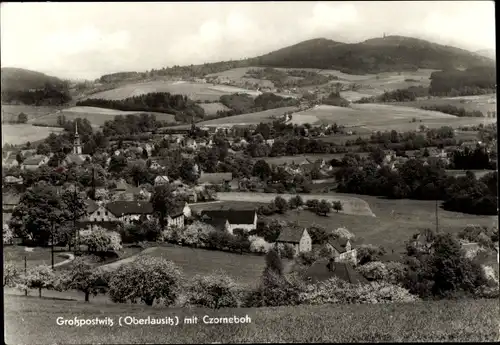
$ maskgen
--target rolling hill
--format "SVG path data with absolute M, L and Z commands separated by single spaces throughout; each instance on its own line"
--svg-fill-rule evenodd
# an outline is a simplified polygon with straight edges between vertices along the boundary
M 267 54 L 256 58 L 258 65 L 275 67 L 337 69 L 349 73 L 377 73 L 391 71 L 414 70 L 418 68 L 438 69 L 459 68 L 467 68 L 483 66 L 493 66 L 495 61 L 463 49 L 438 44 L 415 38 L 399 36 L 388 36 L 383 38 L 375 38 L 353 44 L 342 43 L 322 38 L 305 41 Z
M 9 91 L 27 91 L 35 89 L 43 89 L 48 83 L 58 89 L 64 86 L 64 81 L 56 77 L 46 75 L 46 74 L 30 70 L 18 68 L 7 68 L 1 68 L 1 84 L 2 92 Z

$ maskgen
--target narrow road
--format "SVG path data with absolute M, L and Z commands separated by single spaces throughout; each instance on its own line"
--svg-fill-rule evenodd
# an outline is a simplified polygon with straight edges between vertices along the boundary
M 114 270 L 120 266 L 120 265 L 132 262 L 142 255 L 153 252 L 158 248 L 156 247 L 151 247 L 146 249 L 145 249 L 137 254 L 134 255 L 124 259 L 100 266 L 100 268 L 104 269 L 105 270 Z
M 67 260 L 65 260 L 56 264 L 54 264 L 54 267 L 58 267 L 66 264 L 72 262 L 75 258 L 75 256 L 71 253 L 63 253 L 59 255 L 62 256 L 64 255 L 68 257 Z

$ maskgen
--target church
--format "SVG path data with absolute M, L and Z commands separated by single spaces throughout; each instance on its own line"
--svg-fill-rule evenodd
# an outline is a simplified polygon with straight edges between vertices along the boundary
M 75 132 L 73 145 L 73 149 L 72 153 L 68 154 L 63 161 L 63 166 L 66 166 L 74 163 L 75 164 L 79 165 L 83 164 L 86 160 L 91 160 L 91 156 L 87 154 L 82 154 L 82 146 L 79 134 L 78 135 L 78 130 L 77 121 L 75 121 Z

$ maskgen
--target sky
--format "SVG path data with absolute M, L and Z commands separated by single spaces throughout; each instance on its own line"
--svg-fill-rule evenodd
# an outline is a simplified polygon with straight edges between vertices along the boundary
M 267 2 L 137 3 L 2 3 L 0 8 L 1 20 L 1 67 L 17 67 L 31 69 L 63 78 L 82 79 L 94 79 L 104 74 L 126 71 L 143 71 L 176 65 L 185 65 L 258 56 L 309 39 L 321 37 L 351 43 L 387 34 L 410 36 L 471 50 L 495 49 L 495 17 L 493 1 L 335 2 L 271 2 Z

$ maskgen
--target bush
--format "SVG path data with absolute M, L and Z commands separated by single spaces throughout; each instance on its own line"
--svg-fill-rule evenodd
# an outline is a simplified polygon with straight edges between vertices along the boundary
M 403 281 L 406 274 L 406 267 L 403 263 L 397 262 L 391 262 L 393 261 L 385 263 L 385 266 L 387 270 L 387 276 L 385 280 L 389 283 L 392 284 L 402 284 Z
M 375 261 L 376 262 L 370 262 L 364 265 L 357 267 L 357 271 L 364 276 L 367 280 L 372 281 L 377 281 L 386 280 L 388 276 L 388 271 L 384 263 Z
M 20 272 L 14 264 L 10 262 L 6 262 L 4 263 L 3 274 L 3 286 L 6 287 L 15 287 L 16 284 L 19 279 L 20 275 Z
M 372 245 L 362 245 L 357 248 L 358 265 L 363 265 L 373 261 L 377 261 L 386 253 L 384 248 Z
M 206 242 L 211 233 L 216 231 L 214 227 L 208 224 L 199 221 L 195 221 L 184 229 L 180 235 L 180 239 L 184 244 L 194 246 L 203 246 Z
M 335 238 L 339 238 L 346 239 L 352 241 L 355 239 L 355 235 L 348 231 L 348 229 L 344 228 L 341 227 L 341 228 L 334 229 L 332 233 Z
M 351 284 L 337 278 L 333 278 L 326 281 L 313 285 L 309 286 L 307 292 L 301 294 L 300 299 L 301 303 L 310 304 L 323 304 L 336 303 L 347 304 L 351 303 L 360 304 L 393 303 L 406 303 L 418 301 L 419 298 L 409 293 L 409 291 L 399 286 L 393 285 L 386 282 L 373 282 L 369 284 Z
M 211 309 L 228 308 L 233 308 L 239 306 L 237 291 L 238 291 L 236 283 L 224 272 L 216 272 L 208 276 L 195 276 L 188 289 L 188 303 L 192 305 L 211 308 Z
M 74 289 L 83 292 L 85 295 L 85 302 L 89 302 L 90 293 L 95 296 L 100 293 L 105 293 L 107 288 L 107 276 L 105 272 L 98 268 L 93 267 L 92 262 L 97 262 L 100 258 L 94 257 L 86 258 L 78 257 L 71 263 L 71 267 L 64 273 L 65 275 L 63 279 L 65 282 L 63 283 L 65 289 Z
M 272 270 L 266 270 L 263 275 L 262 281 L 258 288 L 249 292 L 246 296 L 244 303 L 244 307 L 252 308 L 259 307 L 292 306 L 300 304 L 300 294 L 305 291 L 305 286 L 302 281 L 297 275 L 283 276 Z
M 305 204 L 307 208 L 311 210 L 312 211 L 316 211 L 317 208 L 319 204 L 319 200 L 317 199 L 308 199 Z
M 315 261 L 319 259 L 319 257 L 317 253 L 312 251 L 310 252 L 300 252 L 295 259 L 298 264 L 308 266 L 312 265 Z
M 304 203 L 300 195 L 296 195 L 296 196 L 290 198 L 288 202 L 290 209 L 295 209 L 299 207 L 303 206 Z
M 3 244 L 5 245 L 9 245 L 13 243 L 13 232 L 8 226 L 4 225 L 3 228 Z
M 106 230 L 102 228 L 100 228 L 93 230 L 83 230 L 79 232 L 79 245 L 87 245 L 89 252 L 94 252 L 98 254 L 109 251 L 118 251 L 122 249 L 121 238 L 120 234 L 116 232 Z
M 320 226 L 314 225 L 310 227 L 307 230 L 311 238 L 312 244 L 325 244 L 328 240 L 329 235 L 326 229 Z
M 280 256 L 288 259 L 292 259 L 294 258 L 296 253 L 294 248 L 292 245 L 288 244 L 284 244 L 284 245 L 280 251 Z
M 250 251 L 254 253 L 267 253 L 273 246 L 273 244 L 266 241 L 262 238 L 257 236 L 251 236 L 248 238 L 250 242 Z
M 134 261 L 121 265 L 111 275 L 109 283 L 109 294 L 112 301 L 116 303 L 125 303 L 128 301 L 136 304 L 138 299 L 150 307 L 155 302 L 159 303 L 161 300 L 165 306 L 173 305 L 179 295 L 181 278 L 181 272 L 173 262 L 161 258 L 146 256 L 141 256 Z
M 282 197 L 278 196 L 274 199 L 274 204 L 277 212 L 281 214 L 285 214 L 288 209 L 288 204 L 286 200 Z

